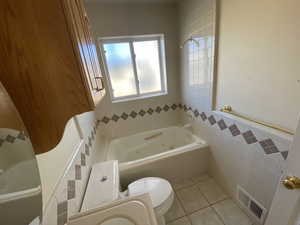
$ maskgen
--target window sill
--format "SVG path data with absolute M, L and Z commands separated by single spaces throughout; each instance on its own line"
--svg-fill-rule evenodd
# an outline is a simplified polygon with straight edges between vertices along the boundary
M 161 96 L 167 95 L 169 93 L 167 92 L 161 92 L 159 93 L 151 94 L 147 95 L 131 97 L 120 99 L 118 99 L 112 100 L 112 103 L 116 103 L 127 102 L 132 101 L 145 99 L 150 98 Z

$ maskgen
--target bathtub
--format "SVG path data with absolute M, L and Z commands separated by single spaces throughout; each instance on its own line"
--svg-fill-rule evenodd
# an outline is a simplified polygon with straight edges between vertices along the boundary
M 208 151 L 208 146 L 206 142 L 191 132 L 189 126 L 181 127 L 177 126 L 154 130 L 112 140 L 108 147 L 107 160 L 118 160 L 121 179 L 122 183 L 128 183 L 136 179 L 147 176 L 159 176 L 170 180 L 182 178 L 205 172 L 207 171 Z

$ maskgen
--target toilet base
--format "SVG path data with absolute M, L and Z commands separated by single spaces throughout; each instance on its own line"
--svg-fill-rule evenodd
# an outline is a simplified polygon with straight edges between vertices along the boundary
M 157 221 L 158 225 L 166 225 L 165 219 L 164 216 L 156 216 Z

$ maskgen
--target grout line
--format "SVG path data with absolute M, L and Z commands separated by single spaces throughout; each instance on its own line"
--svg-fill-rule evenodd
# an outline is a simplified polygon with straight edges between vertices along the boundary
M 209 176 L 209 177 L 201 181 L 196 181 L 198 182 L 191 181 L 194 183 L 190 184 L 187 184 L 189 185 L 179 188 L 175 189 L 173 184 L 172 186 L 175 192 L 186 188 L 191 187 L 200 183 L 202 183 L 208 180 L 209 179 L 213 179 L 213 178 Z M 193 179 L 191 178 L 186 178 L 189 179 Z
M 198 211 L 203 210 L 210 207 L 210 205 L 204 207 L 196 210 L 192 212 L 188 213 L 184 207 L 184 205 L 182 201 L 181 201 L 179 197 L 177 197 L 178 199 L 178 200 L 182 206 L 184 212 L 191 225 L 193 225 L 191 218 L 188 216 Z M 199 190 L 199 192 L 206 200 L 205 196 L 203 196 L 203 195 Z M 190 187 L 198 185 L 197 184 L 197 183 L 191 186 Z M 185 189 L 188 188 L 187 186 Z M 183 187 L 182 191 L 184 189 Z M 207 202 L 209 203 L 208 200 Z M 177 196 L 177 192 L 176 195 Z
M 196 186 L 196 187 L 199 192 L 208 203 L 208 206 L 201 208 L 189 213 L 185 210 L 184 205 L 181 201 L 179 197 L 177 197 L 179 201 L 183 207 L 182 207 L 185 213 L 187 218 L 191 224 L 192 225 L 193 225 L 191 218 L 190 220 L 190 215 L 202 210 L 209 208 L 211 208 L 214 212 L 216 215 L 224 225 L 226 225 L 222 218 L 221 217 L 213 207 L 213 205 L 217 204 L 228 199 L 230 199 L 230 197 L 226 196 L 225 198 L 212 203 L 210 203 L 207 197 L 202 192 L 199 187 L 197 187 L 197 184 L 202 183 L 209 179 L 214 179 L 210 177 L 210 178 L 204 180 L 199 182 L 196 182 L 192 185 L 188 185 L 190 186 L 177 190 L 177 191 L 181 190 L 194 186 Z M 222 188 L 221 190 L 223 191 Z M 177 192 L 176 195 L 177 196 Z
M 186 217 L 189 221 L 191 225 L 193 224 L 192 221 L 189 216 L 197 212 L 205 209 L 210 208 L 216 213 L 218 217 L 224 225 L 226 225 L 224 222 L 216 212 L 216 211 L 212 206 L 228 199 L 231 197 L 227 196 L 225 198 L 212 203 L 209 202 L 206 196 L 202 192 L 199 187 L 198 187 L 195 185 L 206 182 L 207 180 L 211 179 L 215 180 L 211 177 L 209 177 L 205 179 L 197 182 L 191 181 L 194 183 L 192 184 L 175 190 L 174 186 L 172 185 L 174 190 L 174 194 L 178 201 L 181 208 L 183 209 L 184 215 L 168 222 L 169 223 L 171 223 L 184 217 Z M 185 189 L 193 187 L 194 186 L 195 186 L 199 192 L 207 202 L 208 204 L 208 206 L 203 207 L 192 212 L 190 212 L 188 213 L 185 208 L 183 203 L 179 197 L 177 192 L 182 190 Z M 191 179 L 192 181 L 192 177 L 187 179 Z M 223 189 L 222 190 L 223 192 Z
M 184 216 L 181 216 L 175 219 L 171 220 L 165 223 L 168 225 L 170 223 L 172 223 L 176 221 L 185 217 L 187 217 L 187 215 L 182 215 Z
M 216 215 L 224 225 L 226 225 L 225 221 L 222 219 L 221 215 L 219 215 L 219 214 L 214 207 L 211 207 L 213 211 L 214 211 Z

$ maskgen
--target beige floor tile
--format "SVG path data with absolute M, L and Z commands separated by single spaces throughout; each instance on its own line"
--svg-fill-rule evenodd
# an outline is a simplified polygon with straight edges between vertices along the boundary
M 182 189 L 177 192 L 177 195 L 184 208 L 187 213 L 191 213 L 203 208 L 204 208 L 210 205 L 209 204 L 199 190 L 196 185 L 190 187 Z
M 226 225 L 251 225 L 252 223 L 248 216 L 230 199 L 228 199 L 213 205 L 213 207 L 221 217 Z
M 168 225 L 191 225 L 191 224 L 188 218 L 187 217 L 183 217 L 179 219 L 167 224 Z
M 173 221 L 179 218 L 184 216 L 185 214 L 185 213 L 180 203 L 177 198 L 176 196 L 174 199 L 174 200 L 173 204 L 169 211 L 166 213 L 165 218 L 166 222 Z
M 201 210 L 194 213 L 189 216 L 192 222 L 192 225 L 223 225 L 223 223 L 222 222 L 214 211 L 214 210 L 210 208 L 206 208 L 206 209 Z
M 188 179 L 183 179 L 172 182 L 172 187 L 173 185 L 174 190 L 180 190 L 180 189 L 188 187 L 193 185 L 194 183 L 192 179 L 190 178 L 186 178 Z
M 197 183 L 204 182 L 206 180 L 210 179 L 210 176 L 207 174 L 200 174 L 197 176 L 195 176 L 190 179 L 196 184 Z
M 219 201 L 227 198 L 227 196 L 218 184 L 212 179 L 209 179 L 205 181 L 198 184 L 197 185 L 197 186 L 200 190 L 202 194 L 206 197 L 210 204 L 211 204 L 215 203 Z

